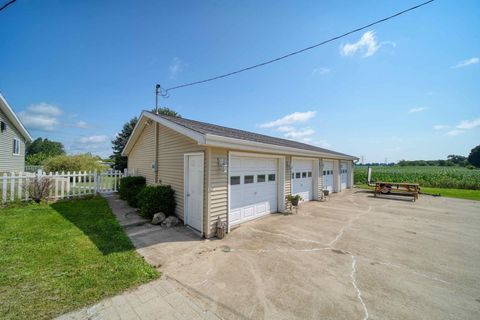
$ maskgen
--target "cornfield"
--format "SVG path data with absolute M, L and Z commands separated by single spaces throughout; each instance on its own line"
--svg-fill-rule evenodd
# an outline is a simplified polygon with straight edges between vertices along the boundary
M 399 166 L 374 166 L 372 169 L 372 181 L 399 182 L 407 182 L 418 183 L 422 186 L 427 187 L 450 188 L 480 190 L 480 170 L 476 169 L 468 169 L 463 167 L 421 166 L 407 166 L 403 167 Z M 367 167 L 363 166 L 356 166 L 354 176 L 355 184 L 363 184 L 367 182 Z

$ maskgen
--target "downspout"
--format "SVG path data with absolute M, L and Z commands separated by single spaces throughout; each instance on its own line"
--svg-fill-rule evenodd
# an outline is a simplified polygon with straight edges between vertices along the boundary
M 156 185 L 159 181 L 158 176 L 158 150 L 159 128 L 158 123 L 159 122 L 155 121 L 154 136 L 154 157 L 152 165 L 154 172 L 154 182 Z M 158 115 L 158 98 L 160 90 L 160 85 L 156 83 L 155 92 L 155 99 L 156 97 L 155 106 L 155 114 Z

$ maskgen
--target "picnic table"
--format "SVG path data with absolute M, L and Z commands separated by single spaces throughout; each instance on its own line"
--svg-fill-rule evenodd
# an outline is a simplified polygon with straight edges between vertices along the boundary
M 417 201 L 420 190 L 420 185 L 417 183 L 406 183 L 384 182 L 375 182 L 374 196 L 377 197 L 377 194 L 396 194 L 409 195 L 413 196 L 413 201 Z

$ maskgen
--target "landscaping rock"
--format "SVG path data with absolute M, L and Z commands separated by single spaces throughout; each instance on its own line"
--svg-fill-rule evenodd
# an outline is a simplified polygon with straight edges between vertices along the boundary
M 152 224 L 157 225 L 161 223 L 166 219 L 166 215 L 162 212 L 159 212 L 154 214 L 151 222 Z
M 177 217 L 173 216 L 170 216 L 166 218 L 161 224 L 162 227 L 169 228 L 173 226 L 176 226 L 180 221 Z

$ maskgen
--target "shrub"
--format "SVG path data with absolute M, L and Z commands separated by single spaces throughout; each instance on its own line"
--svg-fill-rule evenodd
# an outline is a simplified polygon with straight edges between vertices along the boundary
M 138 207 L 137 196 L 141 190 L 145 188 L 146 182 L 145 177 L 139 176 L 131 176 L 125 177 L 120 179 L 119 189 L 118 190 L 120 198 L 127 201 L 128 204 L 133 207 Z
M 169 216 L 174 214 L 176 205 L 174 197 L 174 190 L 168 185 L 161 185 L 157 186 L 149 186 L 144 188 L 138 195 L 138 202 L 140 215 L 146 218 L 151 219 L 155 213 L 162 212 Z
M 24 191 L 27 191 L 31 199 L 37 203 L 40 203 L 41 201 L 48 200 L 50 192 L 53 186 L 53 180 L 49 177 L 44 176 L 42 177 L 34 177 Z
M 44 169 L 46 172 L 79 171 L 104 171 L 107 167 L 100 163 L 100 159 L 89 154 L 83 154 L 81 155 L 64 155 L 56 156 L 47 160 L 43 163 L 44 165 Z

